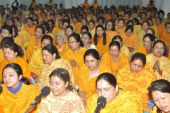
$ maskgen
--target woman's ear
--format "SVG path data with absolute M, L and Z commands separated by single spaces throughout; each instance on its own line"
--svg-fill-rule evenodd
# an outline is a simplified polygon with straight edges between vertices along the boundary
M 69 85 L 69 82 L 67 81 L 65 84 L 66 89 Z
M 21 75 L 19 75 L 19 80 L 21 80 L 23 76 Z
M 115 90 L 118 94 L 119 91 L 119 89 L 118 85 L 116 85 Z
M 56 58 L 56 53 L 55 54 L 54 52 L 53 57 Z

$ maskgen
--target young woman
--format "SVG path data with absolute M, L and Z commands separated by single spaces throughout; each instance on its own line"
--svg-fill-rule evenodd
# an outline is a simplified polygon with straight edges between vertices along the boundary
M 0 95 L 0 104 L 2 111 L 1 113 L 7 113 L 11 112 L 16 113 L 21 113 L 25 112 L 28 107 L 30 104 L 39 93 L 39 89 L 35 86 L 31 85 L 28 85 L 24 84 L 23 79 L 23 74 L 22 69 L 19 65 L 15 63 L 10 63 L 12 64 L 8 64 L 4 67 L 2 72 L 4 84 L 2 84 L 3 91 Z
M 92 37 L 90 32 L 85 32 L 83 33 L 81 38 L 83 43 L 83 47 L 85 47 L 87 49 L 96 49 L 96 46 L 93 44 L 91 44 L 92 40 Z
M 31 75 L 35 76 L 39 76 L 41 71 L 44 64 L 42 58 L 42 48 L 47 45 L 53 45 L 53 38 L 52 37 L 48 35 L 44 35 L 41 40 L 41 48 L 36 49 L 33 53 L 29 63 L 31 71 Z
M 142 110 L 141 103 L 137 95 L 130 92 L 122 91 L 121 90 L 119 91 L 118 85 L 116 79 L 113 74 L 107 73 L 103 73 L 98 76 L 95 84 L 96 86 L 96 94 L 92 95 L 87 101 L 86 113 L 92 113 L 94 112 L 97 105 L 97 99 L 102 96 L 106 98 L 106 104 L 102 109 L 101 107 L 100 113 L 135 113 L 142 113 Z
M 23 76 L 29 80 L 30 80 L 31 76 L 30 75 L 30 69 L 28 64 L 23 56 L 24 54 L 22 48 L 15 43 L 10 43 L 3 45 L 3 51 L 4 59 L 1 63 L 0 61 L 0 73 L 2 73 L 2 71 L 5 66 L 6 65 L 10 63 L 16 63 L 20 65 L 23 71 Z
M 150 113 L 169 113 L 170 111 L 170 82 L 166 80 L 162 79 L 158 79 L 160 80 L 157 80 L 151 83 L 151 84 L 149 88 L 149 92 L 156 106 L 153 108 L 153 112 Z
M 59 68 L 63 68 L 69 71 L 69 75 L 71 76 L 70 79 L 71 77 L 71 81 L 73 84 L 74 86 L 74 80 L 72 70 L 70 65 L 66 60 L 62 59 L 61 60 L 58 52 L 55 46 L 53 45 L 47 45 L 43 47 L 42 50 L 42 59 L 45 65 L 43 66 L 39 77 L 38 78 L 37 85 L 40 87 L 49 86 L 49 80 L 48 75 L 55 69 L 61 67 Z
M 155 40 L 155 36 L 151 34 L 145 34 L 143 38 L 143 45 L 141 47 L 137 48 L 137 52 L 140 52 L 146 55 L 151 53 L 152 51 L 152 47 L 153 43 Z
M 49 75 L 49 79 L 51 91 L 50 95 L 43 99 L 42 100 L 40 104 L 40 108 L 38 109 L 38 113 L 48 113 L 46 112 L 54 113 L 52 112 L 59 113 L 85 113 L 82 100 L 72 91 L 72 85 L 71 85 L 69 72 L 65 69 L 61 68 L 57 68 Z
M 128 57 L 125 55 L 120 51 L 121 47 L 120 48 L 120 43 L 116 41 L 112 41 L 109 45 L 109 51 L 108 51 L 102 56 L 101 61 L 101 65 L 105 65 L 105 66 L 110 68 L 112 74 L 115 74 L 113 75 L 117 74 L 118 70 L 125 65 L 128 64 Z
M 77 33 L 74 33 L 70 35 L 68 39 L 69 47 L 70 47 L 62 56 L 62 58 L 66 59 L 71 65 L 73 67 L 78 67 L 76 66 L 80 67 L 84 64 L 83 61 L 83 56 L 86 50 L 86 49 L 81 46 L 83 45 L 80 37 Z
M 105 53 L 107 49 L 110 42 L 111 42 L 111 38 L 110 38 L 106 35 L 104 27 L 102 25 L 98 25 L 97 27 L 96 25 L 96 32 L 94 36 L 94 41 L 93 41 L 96 46 L 97 49 L 101 56 Z
M 100 56 L 98 52 L 96 52 L 98 51 L 94 49 L 90 49 L 86 51 L 84 55 L 84 64 L 86 65 L 82 65 L 76 77 L 75 76 L 75 80 L 77 80 L 79 88 L 79 93 L 80 91 L 81 96 L 83 99 L 87 99 L 89 97 L 93 94 L 95 93 L 95 83 L 96 79 L 98 76 L 100 74 L 104 72 L 110 72 L 110 70 L 105 66 L 100 64 Z
M 128 25 L 125 30 L 125 33 L 122 34 L 123 42 L 129 49 L 130 52 L 132 53 L 136 48 L 138 40 L 138 38 L 134 33 L 134 27 L 132 25 Z
M 36 26 L 35 31 L 35 35 L 30 37 L 26 51 L 26 56 L 28 61 L 30 61 L 31 58 L 34 51 L 35 49 L 36 51 L 36 49 L 41 47 L 41 40 L 43 36 L 44 34 L 45 36 L 45 28 L 43 26 L 39 25 L 40 26 Z

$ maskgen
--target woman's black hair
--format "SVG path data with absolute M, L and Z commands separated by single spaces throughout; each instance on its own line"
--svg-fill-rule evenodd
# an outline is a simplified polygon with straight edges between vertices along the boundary
M 113 41 L 109 44 L 109 48 L 112 46 L 117 46 L 120 51 L 121 48 L 120 43 L 117 41 Z
M 92 39 L 92 36 L 90 32 L 85 32 L 81 35 L 83 36 L 84 34 L 88 35 L 89 38 Z
M 2 75 L 3 73 L 6 68 L 10 68 L 14 69 L 18 76 L 22 75 L 21 81 L 26 84 L 29 85 L 30 83 L 28 79 L 24 77 L 23 78 L 23 73 L 22 69 L 20 65 L 16 63 L 12 63 L 8 64 L 3 68 Z
M 158 79 L 160 80 L 156 80 L 152 82 L 148 89 L 149 90 L 149 94 L 151 98 L 152 96 L 152 92 L 157 91 L 159 91 L 163 93 L 169 93 L 170 95 L 170 82 L 164 79 Z M 162 113 L 160 109 L 158 107 L 157 113 Z
M 126 32 L 129 30 L 131 30 L 131 32 L 134 32 L 134 27 L 131 25 L 127 25 L 125 31 Z
M 14 69 L 18 76 L 23 75 L 23 73 L 22 69 L 20 65 L 16 63 L 12 63 L 8 64 L 3 68 L 2 75 L 3 73 L 6 68 L 10 68 Z
M 134 62 L 133 61 L 138 59 L 142 61 L 143 65 L 143 68 L 145 66 L 146 62 L 146 56 L 142 53 L 136 53 L 132 55 L 130 62 Z
M 71 29 L 73 32 L 73 26 L 72 25 L 68 25 L 65 29 L 66 30 L 67 29 Z
M 150 42 L 154 42 L 156 38 L 153 34 L 147 33 L 149 34 L 145 34 L 143 38 L 143 40 L 146 38 L 148 38 L 152 41 Z
M 82 30 L 85 29 L 87 33 L 89 31 L 88 26 L 84 25 L 81 27 L 81 32 L 82 34 Z
M 96 32 L 98 28 L 102 28 L 104 32 L 103 35 L 103 45 L 106 45 L 107 39 L 106 38 L 106 34 L 104 30 L 104 27 L 101 25 L 97 25 L 96 28 Z M 98 38 L 97 33 L 95 33 L 94 38 L 94 43 L 96 46 L 98 42 Z
M 57 49 L 54 45 L 47 45 L 43 47 L 42 50 L 46 50 L 47 51 L 53 55 L 54 54 L 56 54 L 56 59 L 60 59 L 60 57 L 59 53 Z
M 53 38 L 49 35 L 43 35 L 42 40 L 41 38 L 41 43 L 42 43 L 44 39 L 45 41 L 45 39 L 50 41 L 50 44 L 53 45 Z
M 11 34 L 12 36 L 13 31 L 11 26 L 6 25 L 2 26 L 2 27 L 0 31 L 1 33 L 3 29 L 4 29 L 8 30 L 9 34 Z
M 5 37 L 1 40 L 0 47 L 0 48 L 4 48 L 2 47 L 6 44 L 14 43 L 14 39 L 11 37 Z
M 81 47 L 83 47 L 83 43 L 79 35 L 80 34 L 78 34 L 74 32 L 69 36 L 68 41 L 70 37 L 72 37 L 78 42 L 79 42 Z
M 115 24 L 111 18 L 110 20 L 106 21 L 105 28 L 106 31 L 106 26 L 108 22 L 111 22 L 112 24 L 112 29 L 110 30 L 115 31 Z
M 89 49 L 85 52 L 84 57 L 84 62 L 87 55 L 88 57 L 90 55 L 94 57 L 95 59 L 100 60 L 100 56 L 99 52 L 95 49 Z
M 15 43 L 7 43 L 5 44 L 4 44 L 2 48 L 8 48 L 12 50 L 17 53 L 17 56 L 22 57 L 24 56 L 24 52 L 22 48 L 18 45 Z
M 72 86 L 70 84 L 70 77 L 69 73 L 66 69 L 62 68 L 58 68 L 54 70 L 53 70 L 49 76 L 49 78 L 54 77 L 52 76 L 57 76 L 58 77 L 66 83 L 67 82 L 68 82 L 68 86 L 67 89 L 72 90 Z
M 41 26 L 43 25 L 39 25 L 34 28 L 37 29 L 37 28 L 41 29 L 43 35 L 44 33 L 45 35 L 45 27 Z
M 117 83 L 116 77 L 110 73 L 103 73 L 99 75 L 96 80 L 96 89 L 97 87 L 97 82 L 101 80 L 105 80 L 106 81 L 111 85 L 114 87 L 116 87 Z
M 13 32 L 12 36 L 14 37 L 18 36 L 18 28 L 16 26 L 12 26 L 12 30 Z M 13 34 L 14 34 L 14 35 L 13 36 Z
M 113 37 L 112 40 L 113 41 L 117 40 L 118 38 L 122 43 L 123 40 L 121 36 L 119 35 L 117 35 Z

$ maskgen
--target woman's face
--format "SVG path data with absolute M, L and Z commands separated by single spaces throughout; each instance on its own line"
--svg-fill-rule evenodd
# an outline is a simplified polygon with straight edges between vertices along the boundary
M 91 22 L 88 24 L 89 30 L 90 30 L 94 29 L 95 25 Z
M 66 32 L 66 36 L 68 37 L 73 33 L 72 29 L 68 28 L 67 28 L 65 32 Z
M 1 36 L 2 38 L 7 37 L 11 37 L 11 35 L 7 29 L 2 29 L 1 34 Z
M 124 21 L 120 20 L 118 23 L 118 27 L 121 28 L 123 28 L 125 24 Z
M 50 65 L 55 59 L 56 54 L 52 54 L 46 50 L 43 50 L 42 53 L 42 57 L 44 64 L 49 64 Z
M 44 39 L 41 44 L 42 48 L 47 45 L 51 45 L 51 43 L 49 39 Z
M 113 26 L 112 22 L 108 22 L 106 25 L 106 30 L 111 31 Z
M 3 48 L 3 52 L 4 56 L 5 59 L 11 61 L 9 60 L 14 60 L 16 58 L 17 54 L 17 53 L 13 51 L 15 50 L 11 50 L 10 48 Z
M 76 41 L 74 37 L 69 37 L 69 46 L 73 51 L 78 49 L 80 44 L 80 42 L 77 42 L 77 39 Z
M 130 68 L 132 73 L 136 73 L 140 72 L 143 68 L 144 66 L 143 62 L 139 59 L 137 59 L 133 60 L 130 64 Z
M 96 90 L 98 95 L 98 97 L 102 96 L 106 98 L 108 104 L 108 102 L 109 102 L 117 96 L 118 90 L 118 86 L 114 87 L 107 82 L 106 80 L 102 79 L 97 82 L 97 86 Z
M 86 45 L 86 44 L 90 44 L 91 40 L 89 36 L 86 34 L 85 33 L 82 37 L 83 44 Z
M 126 32 L 126 34 L 128 37 L 131 36 L 132 32 L 131 28 L 130 30 L 129 28 Z
M 153 48 L 153 52 L 154 56 L 159 57 L 161 57 L 163 55 L 164 51 L 164 46 L 161 42 L 159 43 L 160 42 L 156 43 L 154 47 Z
M 65 43 L 63 38 L 58 36 L 57 38 L 56 36 L 56 42 L 58 46 L 61 46 Z
M 145 31 L 149 28 L 148 24 L 146 22 L 144 23 L 143 23 L 142 27 L 144 30 Z
M 98 27 L 96 31 L 97 35 L 100 37 L 102 37 L 104 32 L 104 30 L 100 27 Z
M 8 67 L 4 69 L 3 74 L 3 80 L 5 84 L 7 87 L 16 88 L 19 84 L 20 81 L 22 77 L 22 75 L 18 75 L 14 69 L 10 67 Z
M 50 87 L 53 94 L 53 95 L 58 96 L 64 96 L 66 93 L 68 85 L 68 82 L 65 83 L 62 79 L 57 76 L 52 76 L 50 79 Z
M 35 36 L 38 38 L 42 38 L 43 34 L 42 30 L 40 29 L 42 28 L 36 28 L 35 31 Z
M 95 58 L 91 55 L 89 55 L 85 57 L 85 63 L 87 67 L 91 70 L 95 70 L 99 65 L 99 63 L 100 61 Z
M 144 46 L 149 49 L 151 49 L 152 45 L 152 40 L 151 42 L 150 38 L 146 38 L 148 37 L 144 38 Z
M 170 93 L 165 93 L 158 91 L 153 91 L 152 93 L 152 97 L 154 101 L 154 102 L 159 109 L 166 113 L 169 113 L 170 111 Z
M 114 46 L 111 46 L 109 50 L 112 57 L 117 58 L 119 54 L 119 49 L 116 45 L 112 45 Z

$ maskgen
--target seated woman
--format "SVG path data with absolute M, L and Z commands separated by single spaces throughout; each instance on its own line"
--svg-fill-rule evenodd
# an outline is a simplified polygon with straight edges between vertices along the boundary
M 49 80 L 48 76 L 54 69 L 59 68 L 63 68 L 69 71 L 69 75 L 71 76 L 70 79 L 71 77 L 71 81 L 74 85 L 74 80 L 72 70 L 70 65 L 66 60 L 62 59 L 61 60 L 58 52 L 55 46 L 53 45 L 47 45 L 43 47 L 42 50 L 42 58 L 45 65 L 43 66 L 39 77 L 37 83 L 38 86 L 42 88 L 42 87 L 47 86 L 49 86 Z
M 62 68 L 58 68 L 53 71 L 52 72 L 49 76 L 50 82 L 51 93 L 46 98 L 42 99 L 41 103 L 40 104 L 40 108 L 38 109 L 38 113 L 55 113 L 85 113 L 82 100 L 73 92 L 72 93 L 72 88 L 70 80 L 70 76 L 68 71 Z
M 138 39 L 138 38 L 134 32 L 134 27 L 132 25 L 128 25 L 127 27 L 126 25 L 125 33 L 121 34 L 121 35 L 123 39 L 123 43 L 128 47 L 130 52 L 133 52 L 135 49 L 137 45 Z
M 101 65 L 105 65 L 105 66 L 110 68 L 112 74 L 117 74 L 118 70 L 125 65 L 128 64 L 128 57 L 122 53 L 120 51 L 120 43 L 116 41 L 112 41 L 109 46 L 109 51 L 106 52 L 102 57 L 101 61 Z
M 149 92 L 156 106 L 154 107 L 152 112 L 150 113 L 170 113 L 170 82 L 166 80 L 162 79 L 158 79 L 160 80 L 157 80 L 151 83 L 150 87 L 149 88 Z
M 85 47 L 87 49 L 96 49 L 96 46 L 93 44 L 91 44 L 92 40 L 92 37 L 90 32 L 85 32 L 83 33 L 81 38 L 83 43 L 83 47 Z
M 155 40 L 156 39 L 155 36 L 149 33 L 150 34 L 145 34 L 143 38 L 143 45 L 138 48 L 137 47 L 137 52 L 138 52 L 142 53 L 146 55 L 151 53 L 152 51 L 152 47 L 153 43 Z
M 80 67 L 84 64 L 83 61 L 83 56 L 86 50 L 86 49 L 82 47 L 83 44 L 79 35 L 80 34 L 74 33 L 72 33 L 68 38 L 69 48 L 62 56 L 62 58 L 66 59 L 71 65 L 73 67 L 78 67 L 76 66 Z
M 29 80 L 29 82 L 31 77 L 30 74 L 30 70 L 29 66 L 24 57 L 23 58 L 24 53 L 21 47 L 19 46 L 15 43 L 9 43 L 7 44 L 8 43 L 4 44 L 2 48 L 3 48 L 3 50 L 4 60 L 0 62 L 0 75 L 2 75 L 2 71 L 5 66 L 6 65 L 10 63 L 16 63 L 20 65 L 22 69 L 23 73 L 23 76 Z M 0 76 L 0 80 L 2 80 L 1 77 L 3 76 Z
M 95 82 L 97 78 L 98 75 L 104 72 L 111 72 L 105 65 L 101 65 L 100 62 L 100 56 L 97 50 L 93 49 L 90 49 L 86 51 L 84 55 L 84 64 L 86 65 L 81 66 L 80 70 L 77 73 L 75 79 L 77 81 L 79 89 L 80 94 L 83 99 L 87 99 L 89 97 L 93 94 L 95 93 Z
M 121 88 L 126 91 L 132 91 L 138 94 L 138 96 L 142 99 L 142 103 L 143 105 L 144 111 L 148 111 L 149 110 L 149 106 L 147 105 L 148 99 L 149 101 L 148 91 L 147 89 L 151 82 L 156 79 L 156 77 L 150 65 L 146 64 L 146 58 L 144 54 L 140 53 L 135 53 L 132 57 L 130 62 L 130 66 L 129 64 L 121 68 L 116 76 L 118 83 L 120 87 Z
M 31 71 L 31 75 L 35 77 L 34 78 L 40 75 L 40 73 L 44 64 L 42 58 L 42 48 L 47 45 L 53 45 L 53 41 L 52 37 L 48 35 L 44 35 L 41 40 L 41 48 L 38 48 L 35 50 L 34 51 L 31 58 L 29 63 Z
M 142 113 L 142 107 L 140 100 L 136 94 L 130 92 L 120 91 L 119 90 L 118 85 L 116 79 L 113 74 L 107 73 L 102 73 L 97 77 L 96 84 L 96 90 L 97 94 L 95 94 L 88 99 L 87 102 L 86 113 L 94 113 L 95 109 L 95 108 L 97 105 L 97 101 L 98 97 L 102 96 L 106 98 L 106 103 L 105 107 L 100 110 L 100 113 Z
M 1 113 L 24 113 L 30 104 L 39 93 L 39 91 L 38 87 L 32 85 L 28 85 L 24 84 L 23 79 L 23 73 L 21 68 L 18 64 L 12 63 L 13 64 L 8 64 L 4 67 L 2 72 L 4 84 L 2 84 L 3 91 L 2 92 L 0 95 L 0 104 L 2 111 Z
M 157 77 L 157 79 L 165 79 L 169 81 L 170 81 L 170 60 L 166 57 L 167 55 L 166 46 L 164 42 L 160 40 L 158 40 L 154 42 L 153 45 L 152 54 L 151 52 L 148 56 L 147 54 L 147 62 L 150 63 L 153 68 L 155 73 Z
M 112 42 L 115 41 L 119 42 L 121 47 L 120 51 L 125 54 L 129 59 L 130 55 L 130 52 L 127 46 L 123 44 L 123 41 L 121 36 L 117 35 L 112 38 Z
M 66 42 L 66 38 L 63 33 L 59 33 L 59 35 L 58 33 L 55 39 L 55 45 L 61 57 L 62 57 L 62 56 L 67 50 L 69 48 L 67 43 Z

